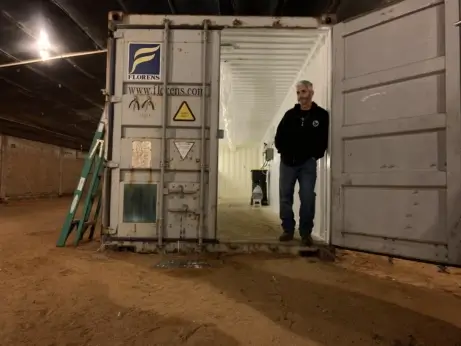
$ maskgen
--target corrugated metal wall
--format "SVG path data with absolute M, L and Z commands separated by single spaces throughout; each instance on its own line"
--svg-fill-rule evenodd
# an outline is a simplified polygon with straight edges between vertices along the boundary
M 230 150 L 228 146 L 225 142 L 221 142 L 219 149 L 219 161 L 218 192 L 219 199 L 237 199 L 242 200 L 246 199 L 249 201 L 251 197 L 251 170 L 261 168 L 262 164 L 262 149 L 258 146 L 238 148 L 234 150 Z
M 330 56 L 330 36 L 326 35 L 319 44 L 313 55 L 309 58 L 309 62 L 299 74 L 298 79 L 303 80 L 303 79 L 313 82 L 315 92 L 314 101 L 323 108 L 330 109 L 330 77 L 331 73 Z M 323 159 L 318 162 L 318 175 L 316 187 L 317 198 L 316 203 L 316 216 L 314 234 L 323 239 L 327 240 L 329 225 L 329 165 L 328 159 Z M 270 163 L 269 176 L 270 183 L 269 188 L 270 208 L 275 213 L 279 213 L 279 172 L 280 156 L 276 154 L 274 160 Z M 265 137 L 264 142 L 269 143 L 273 143 L 277 126 L 286 111 L 294 106 L 297 102 L 297 98 L 294 86 L 288 93 L 288 94 Z M 299 209 L 298 186 L 295 189 L 294 208 L 295 215 L 298 215 Z
M 62 148 L 56 146 L 13 137 L 0 135 L 1 150 L 0 163 L 0 199 L 5 198 L 9 199 L 41 197 L 63 195 L 72 193 L 76 187 L 80 175 L 84 160 L 75 150 Z

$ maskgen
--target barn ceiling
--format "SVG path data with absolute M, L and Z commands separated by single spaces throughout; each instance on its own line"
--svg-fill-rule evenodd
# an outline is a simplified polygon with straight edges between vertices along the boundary
M 294 16 L 318 16 L 324 13 L 336 11 L 340 0 L 193 0 L 97 0 L 0 0 L 0 64 L 9 63 L 38 58 L 36 43 L 43 30 L 48 34 L 53 53 L 59 54 L 78 51 L 87 51 L 105 48 L 107 32 L 107 12 L 114 10 L 132 13 L 171 14 Z M 103 97 L 101 91 L 105 85 L 105 54 L 93 55 L 4 68 L 0 68 L 0 133 L 80 149 L 87 149 L 89 145 L 103 106 Z M 386 0 L 374 0 L 375 4 Z

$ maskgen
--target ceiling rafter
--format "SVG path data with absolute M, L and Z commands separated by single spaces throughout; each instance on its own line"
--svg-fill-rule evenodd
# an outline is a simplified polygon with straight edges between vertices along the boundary
M 75 23 L 86 36 L 91 39 L 98 48 L 101 49 L 105 48 L 106 45 L 105 42 L 100 42 L 78 19 L 64 6 L 57 0 L 47 0 L 49 1 L 54 5 L 57 7 Z
M 283 12 L 285 7 L 287 4 L 289 0 L 277 0 L 277 2 L 273 12 L 273 16 L 278 17 L 279 17 L 283 16 Z
M 9 13 L 3 10 L 1 12 L 4 17 L 18 28 L 25 34 L 27 35 L 31 38 L 35 40 L 39 39 L 38 38 L 27 26 L 23 24 L 18 21 Z M 86 71 L 77 64 L 74 59 L 68 58 L 65 61 L 89 78 L 94 80 L 98 79 L 90 73 Z
M 124 1 L 125 0 L 117 0 L 117 2 L 121 8 L 125 13 L 129 13 L 129 9 L 128 8 Z
M 40 70 L 31 66 L 32 65 L 24 65 L 25 67 L 26 68 L 32 71 L 46 79 L 64 87 L 77 95 L 90 104 L 101 109 L 103 109 L 102 105 L 92 100 L 85 96 L 78 93 L 71 87 L 62 81 L 58 80 L 56 80 Z M 0 53 L 13 60 L 19 63 L 20 59 L 1 49 L 0 48 Z
M 173 14 L 177 14 L 177 11 L 175 6 L 173 2 L 173 0 L 166 0 L 168 1 L 168 5 L 170 9 L 172 15 Z

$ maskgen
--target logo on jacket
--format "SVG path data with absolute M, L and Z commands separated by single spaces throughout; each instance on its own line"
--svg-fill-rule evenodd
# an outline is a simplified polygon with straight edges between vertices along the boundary
M 135 81 L 147 81 L 160 80 L 161 68 L 161 44 L 157 43 L 129 43 L 128 52 L 128 79 Z
M 314 120 L 312 124 L 314 128 L 315 127 L 318 127 L 319 125 L 319 121 L 315 120 Z

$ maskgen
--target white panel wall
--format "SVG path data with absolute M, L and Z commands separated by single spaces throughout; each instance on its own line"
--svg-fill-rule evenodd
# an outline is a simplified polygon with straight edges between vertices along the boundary
M 289 91 L 279 111 L 275 116 L 272 124 L 268 130 L 264 139 L 265 143 L 273 143 L 276 129 L 281 119 L 286 111 L 294 106 L 297 102 L 295 86 L 298 80 L 308 80 L 313 83 L 315 92 L 314 101 L 320 106 L 330 111 L 330 78 L 331 73 L 330 52 L 331 46 L 330 39 L 330 35 L 326 34 L 324 37 L 320 38 L 317 47 L 300 72 L 298 77 L 293 86 Z M 314 234 L 322 239 L 327 240 L 327 230 L 329 226 L 329 172 L 327 172 L 327 158 L 318 162 L 318 175 L 316 189 L 317 196 L 316 209 L 316 216 Z M 270 207 L 273 212 L 279 213 L 279 172 L 280 156 L 276 153 L 274 160 L 270 163 L 269 177 L 270 181 L 269 186 L 269 191 Z M 299 212 L 298 185 L 295 190 L 295 194 L 294 211 L 297 219 Z
M 252 188 L 251 187 L 251 169 L 260 169 L 263 163 L 262 160 L 262 152 L 260 146 L 246 147 L 240 147 L 233 150 L 230 149 L 226 142 L 220 141 L 219 153 L 218 198 L 221 199 L 231 199 L 246 200 L 250 201 Z

